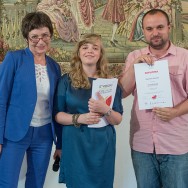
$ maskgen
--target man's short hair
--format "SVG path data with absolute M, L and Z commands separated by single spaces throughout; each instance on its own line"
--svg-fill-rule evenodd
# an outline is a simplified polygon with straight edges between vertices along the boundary
M 168 14 L 164 11 L 160 9 L 152 9 L 148 11 L 147 11 L 144 15 L 142 19 L 142 29 L 143 27 L 143 22 L 144 18 L 148 15 L 154 15 L 158 13 L 162 13 L 166 18 L 168 24 L 169 26 L 170 22 Z

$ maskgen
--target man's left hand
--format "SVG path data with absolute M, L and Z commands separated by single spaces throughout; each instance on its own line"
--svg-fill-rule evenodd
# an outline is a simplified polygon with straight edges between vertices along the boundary
M 177 116 L 177 110 L 174 108 L 168 108 L 170 107 L 162 108 L 156 107 L 152 110 L 156 115 L 158 117 L 163 121 L 167 121 L 166 122 L 171 120 Z

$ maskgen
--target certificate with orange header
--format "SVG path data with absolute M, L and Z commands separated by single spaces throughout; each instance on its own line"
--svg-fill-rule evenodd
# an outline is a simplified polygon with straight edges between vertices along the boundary
M 105 100 L 107 105 L 111 107 L 112 108 L 115 96 L 118 81 L 119 80 L 115 78 L 107 79 L 99 78 L 93 81 L 92 90 L 92 98 L 96 100 L 98 99 L 96 94 L 98 91 Z M 103 127 L 109 124 L 106 119 L 105 117 L 102 117 L 100 122 L 97 124 L 88 125 L 88 127 L 97 128 Z
M 166 60 L 163 60 L 159 61 L 155 61 L 153 65 L 149 65 L 146 63 L 142 63 L 136 64 L 134 65 L 135 73 L 136 84 L 138 99 L 139 109 L 142 110 L 147 109 L 151 109 L 154 107 L 171 107 L 173 106 L 172 101 L 172 97 L 169 72 L 168 63 L 168 61 Z

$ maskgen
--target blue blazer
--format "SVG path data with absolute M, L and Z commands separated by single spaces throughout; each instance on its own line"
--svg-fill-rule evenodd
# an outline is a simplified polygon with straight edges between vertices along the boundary
M 26 134 L 29 128 L 30 124 L 34 111 L 37 99 L 36 81 L 35 74 L 34 57 L 29 48 L 15 51 L 9 51 L 6 55 L 4 60 L 0 66 L 0 144 L 3 144 L 3 138 L 13 141 L 18 141 L 22 139 Z M 50 109 L 53 113 L 53 100 L 56 86 L 61 75 L 60 67 L 53 59 L 46 55 L 47 68 L 50 84 Z M 61 126 L 59 125 L 52 119 L 52 130 L 55 141 L 55 131 L 57 134 L 57 148 L 61 149 Z

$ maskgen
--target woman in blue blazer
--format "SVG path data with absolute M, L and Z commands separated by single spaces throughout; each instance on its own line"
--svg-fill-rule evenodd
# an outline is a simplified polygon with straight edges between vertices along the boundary
M 27 158 L 27 170 L 25 188 L 42 188 L 43 186 L 50 158 L 53 140 L 56 140 L 56 149 L 62 149 L 61 148 L 61 127 L 56 124 L 52 119 L 53 103 L 53 99 L 56 86 L 61 74 L 59 65 L 51 58 L 45 54 L 49 50 L 53 29 L 50 19 L 46 14 L 39 12 L 34 12 L 26 15 L 22 21 L 22 34 L 28 44 L 28 48 L 15 51 L 9 51 L 6 56 L 0 67 L 0 188 L 17 188 L 20 170 L 25 153 Z M 61 154 L 59 150 L 56 150 L 55 155 Z M 55 134 L 55 129 L 58 134 Z

